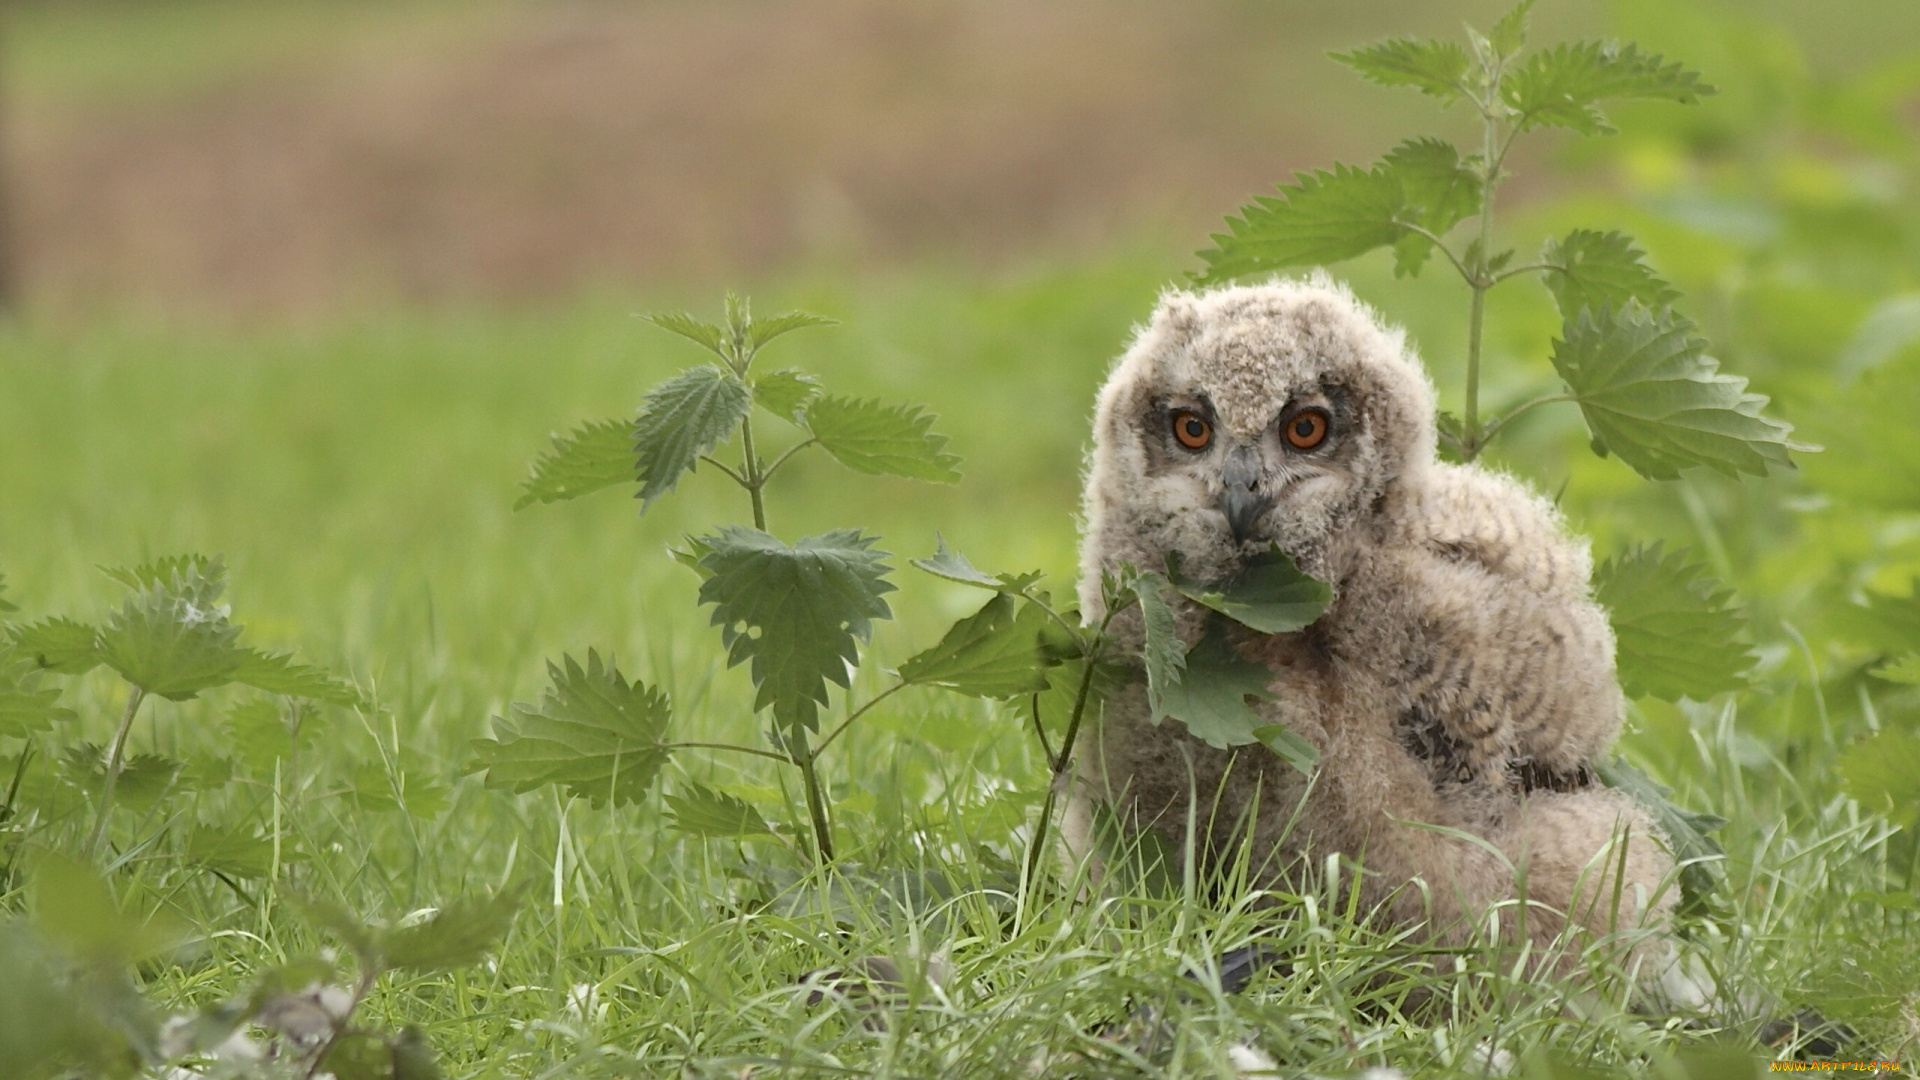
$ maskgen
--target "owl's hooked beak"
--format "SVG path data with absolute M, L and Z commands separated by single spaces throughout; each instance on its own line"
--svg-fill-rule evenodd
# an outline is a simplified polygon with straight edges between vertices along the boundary
M 1259 490 L 1262 473 L 1262 461 L 1257 447 L 1245 444 L 1231 448 L 1222 473 L 1222 489 L 1218 506 L 1226 518 L 1235 542 L 1242 543 L 1249 539 L 1258 520 L 1274 506 L 1274 497 Z

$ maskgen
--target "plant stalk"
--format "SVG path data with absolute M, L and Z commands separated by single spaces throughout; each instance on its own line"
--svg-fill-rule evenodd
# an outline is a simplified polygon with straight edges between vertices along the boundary
M 1104 641 L 1107 621 L 1111 619 L 1110 613 L 1084 655 L 1085 669 L 1077 691 L 1073 710 L 1057 756 L 1051 757 L 1049 783 L 1026 862 L 1023 893 L 1030 891 L 1034 886 L 1048 842 L 1051 823 L 1061 789 L 1067 781 L 1067 772 L 1071 766 L 1078 735 L 1089 699 L 1100 646 Z
M 835 860 L 830 823 L 816 768 L 816 753 L 807 743 L 804 730 L 796 728 L 790 742 L 793 748 L 791 761 L 800 768 L 816 843 L 817 859 L 822 866 L 831 865 Z
M 755 527 L 763 532 L 767 531 L 762 492 L 764 480 L 755 448 L 752 423 L 750 415 L 743 419 L 741 428 L 747 491 L 750 495 Z
M 107 830 L 115 787 L 124 765 L 124 747 L 136 714 L 147 692 L 135 685 L 131 690 L 125 711 L 110 748 L 105 778 L 96 823 L 88 845 L 88 860 L 96 857 Z
M 1463 458 L 1472 462 L 1484 444 L 1479 412 L 1479 389 L 1486 293 L 1495 282 L 1488 271 L 1490 252 L 1493 200 L 1504 152 L 1500 147 L 1497 88 L 1499 75 L 1496 71 L 1481 107 L 1483 119 L 1483 178 L 1479 211 L 1478 236 L 1471 262 L 1469 284 L 1472 289 L 1463 423 L 1465 435 L 1461 449 Z

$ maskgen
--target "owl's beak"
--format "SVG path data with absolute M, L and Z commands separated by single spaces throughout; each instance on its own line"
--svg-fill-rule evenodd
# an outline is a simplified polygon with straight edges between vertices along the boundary
M 1274 506 L 1274 497 L 1260 491 L 1262 464 L 1257 447 L 1241 444 L 1229 452 L 1222 474 L 1223 485 L 1218 507 L 1226 518 L 1236 544 L 1251 538 L 1256 523 Z

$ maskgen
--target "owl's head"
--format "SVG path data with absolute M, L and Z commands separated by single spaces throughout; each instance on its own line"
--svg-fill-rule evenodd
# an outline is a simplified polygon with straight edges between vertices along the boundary
M 1177 550 L 1196 573 L 1229 573 L 1242 558 L 1275 542 L 1311 571 L 1331 571 L 1325 561 L 1343 536 L 1364 540 L 1366 527 L 1385 511 L 1396 488 L 1415 478 L 1434 459 L 1434 394 L 1429 380 L 1398 329 L 1389 329 L 1346 288 L 1319 273 L 1310 279 L 1192 293 L 1170 291 L 1117 365 L 1100 396 L 1087 495 L 1087 570 L 1124 561 L 1156 569 L 1167 553 Z

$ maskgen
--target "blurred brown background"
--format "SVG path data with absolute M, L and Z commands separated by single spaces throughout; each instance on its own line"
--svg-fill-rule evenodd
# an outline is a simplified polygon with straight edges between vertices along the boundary
M 1485 24 L 1504 3 L 1256 3 L 1243 0 L 708 0 L 509 2 L 505 0 L 72 0 L 11 6 L 6 134 L 17 290 L 28 310 L 70 315 L 105 310 L 177 317 L 304 318 L 349 308 L 558 298 L 587 289 L 737 281 L 805 262 L 880 267 L 924 258 L 999 266 L 1034 254 L 1146 242 L 1190 250 L 1223 213 L 1294 168 L 1370 158 L 1432 110 L 1412 92 L 1366 86 L 1323 54 L 1391 32 L 1455 34 L 1463 18 Z M 1759 4 L 1800 25 L 1817 62 L 1844 65 L 1914 39 L 1916 4 L 1890 29 L 1883 3 L 1858 8 Z M 1604 32 L 1603 9 L 1549 2 L 1535 15 L 1539 36 Z

